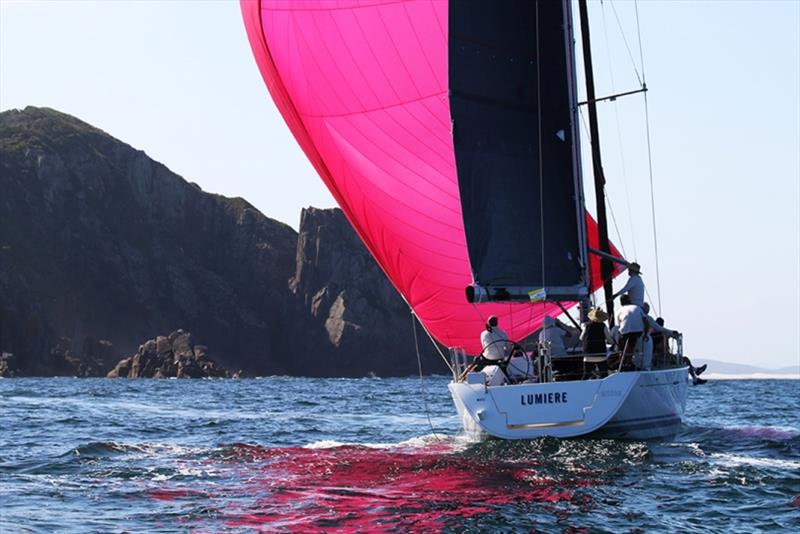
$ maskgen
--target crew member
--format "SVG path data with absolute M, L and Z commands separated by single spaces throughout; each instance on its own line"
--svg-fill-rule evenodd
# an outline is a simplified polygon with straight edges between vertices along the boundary
M 626 294 L 630 297 L 631 303 L 640 307 L 644 305 L 645 287 L 641 275 L 641 268 L 639 264 L 635 262 L 628 264 L 629 279 L 623 288 L 612 296 L 615 300 L 620 295 Z
M 580 337 L 582 344 L 584 354 L 606 355 L 606 343 L 614 346 L 614 341 L 605 322 L 608 318 L 606 312 L 599 308 L 593 308 L 588 313 L 588 317 L 590 321 L 585 324 Z
M 653 331 L 660 332 L 671 337 L 679 337 L 679 332 L 664 328 L 643 311 L 641 307 L 632 303 L 630 296 L 626 294 L 621 297 L 621 306 L 617 313 L 617 323 L 619 327 L 620 338 L 619 345 L 622 350 L 622 366 L 625 366 L 629 361 L 629 355 L 634 353 L 637 343 L 642 336 L 647 325 Z
M 509 353 L 509 341 L 506 332 L 498 326 L 498 318 L 492 315 L 487 319 L 486 328 L 481 334 L 482 356 L 488 360 L 503 360 Z
M 579 335 L 579 331 L 566 325 L 550 316 L 545 316 L 543 322 L 543 326 L 539 336 L 539 343 L 550 342 L 550 353 L 551 357 L 560 357 L 568 355 L 567 346 L 568 342 L 567 337 L 573 339 Z

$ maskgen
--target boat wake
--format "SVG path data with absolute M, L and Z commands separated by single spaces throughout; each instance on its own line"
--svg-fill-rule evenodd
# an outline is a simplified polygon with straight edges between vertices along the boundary
M 679 438 L 679 442 L 696 442 L 704 444 L 704 449 L 711 452 L 750 451 L 759 451 L 761 455 L 773 453 L 783 457 L 787 456 L 800 459 L 800 433 L 794 428 L 774 426 L 740 426 L 708 427 L 704 428 L 691 426 L 686 428 Z

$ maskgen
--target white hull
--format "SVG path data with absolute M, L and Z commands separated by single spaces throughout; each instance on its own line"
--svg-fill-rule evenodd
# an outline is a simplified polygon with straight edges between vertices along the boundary
M 603 379 L 575 381 L 492 386 L 462 382 L 451 382 L 448 386 L 465 429 L 469 434 L 486 435 L 506 439 L 530 439 L 544 436 L 569 437 L 592 435 L 631 439 L 652 439 L 673 436 L 680 430 L 687 396 L 688 370 L 683 368 L 615 373 Z

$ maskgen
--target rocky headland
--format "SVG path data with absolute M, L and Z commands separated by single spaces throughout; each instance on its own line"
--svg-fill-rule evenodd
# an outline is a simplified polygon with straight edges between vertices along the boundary
M 165 359 L 156 369 L 152 344 L 141 342 L 160 332 L 175 332 L 181 327 L 202 339 L 221 368 L 242 370 L 249 375 L 278 374 L 317 376 L 409 375 L 417 372 L 412 324 L 407 307 L 353 232 L 339 209 L 303 209 L 299 231 L 263 215 L 246 200 L 207 193 L 134 148 L 76 118 L 51 109 L 30 107 L 0 113 L 0 278 L 0 355 L 0 370 L 7 374 L 103 376 L 126 356 L 131 358 L 126 376 L 130 376 L 138 355 L 139 373 L 173 373 Z M 444 366 L 429 344 L 421 346 L 425 372 L 443 372 Z M 205 350 L 193 344 L 191 361 L 203 366 Z M 174 354 L 189 356 L 182 344 Z

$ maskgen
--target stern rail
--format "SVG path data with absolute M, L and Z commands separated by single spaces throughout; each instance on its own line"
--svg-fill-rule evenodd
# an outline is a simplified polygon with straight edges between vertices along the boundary
M 464 347 L 449 347 L 450 365 L 453 375 L 453 381 L 458 382 L 463 372 L 468 366 L 467 356 Z

